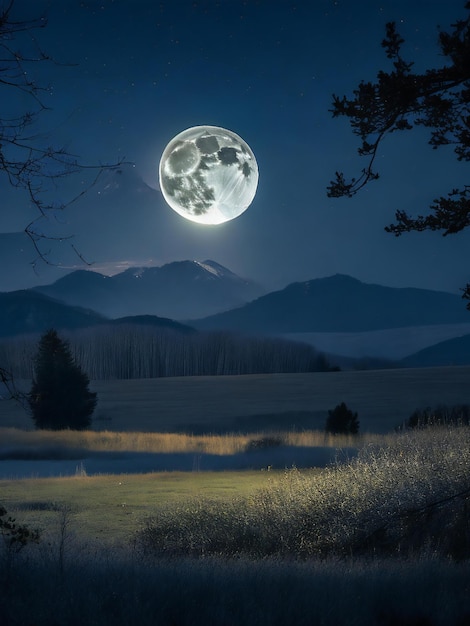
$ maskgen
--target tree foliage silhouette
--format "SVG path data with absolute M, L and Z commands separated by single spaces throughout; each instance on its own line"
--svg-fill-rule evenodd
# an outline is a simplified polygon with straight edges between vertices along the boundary
M 359 425 L 358 414 L 349 409 L 346 404 L 343 402 L 333 409 L 328 411 L 328 415 L 325 427 L 326 432 L 333 434 L 351 434 L 356 435 L 359 431 Z
M 430 129 L 429 144 L 435 149 L 445 146 L 453 146 L 457 161 L 470 161 L 470 13 L 466 18 L 455 22 L 449 32 L 439 31 L 439 44 L 441 55 L 449 62 L 441 67 L 429 69 L 421 73 L 413 71 L 413 64 L 402 57 L 401 51 L 404 41 L 397 31 L 394 22 L 387 23 L 385 39 L 381 42 L 387 56 L 392 62 L 393 68 L 390 72 L 378 71 L 376 82 L 362 81 L 354 91 L 352 98 L 333 96 L 333 117 L 345 116 L 349 119 L 352 130 L 360 139 L 359 155 L 367 159 L 367 164 L 358 177 L 347 180 L 343 172 L 337 172 L 327 189 L 328 197 L 352 197 L 368 183 L 380 177 L 375 168 L 375 161 L 379 147 L 387 135 L 399 131 L 410 130 L 418 125 Z M 462 231 L 470 225 L 470 184 L 460 189 L 452 189 L 447 194 L 434 200 L 430 207 L 431 213 L 414 218 L 401 210 L 396 211 L 396 223 L 387 226 L 384 230 L 397 236 L 409 231 L 442 230 L 444 236 Z M 462 297 L 470 300 L 470 284 L 467 284 Z M 465 9 L 470 12 L 470 2 L 466 2 Z
M 6 517 L 7 513 L 6 509 L 0 504 L 0 536 L 2 536 L 6 542 L 8 549 L 13 549 L 18 552 L 29 543 L 38 543 L 40 538 L 40 532 L 23 524 L 18 524 L 15 519 L 10 516 Z
M 32 386 L 28 396 L 28 400 L 34 422 L 37 428 L 55 430 L 66 429 L 81 430 L 90 426 L 92 414 L 95 408 L 97 400 L 97 394 L 89 391 L 89 379 L 87 375 L 74 361 L 68 343 L 60 338 L 55 330 L 51 329 L 41 337 L 35 361 L 35 371 Z

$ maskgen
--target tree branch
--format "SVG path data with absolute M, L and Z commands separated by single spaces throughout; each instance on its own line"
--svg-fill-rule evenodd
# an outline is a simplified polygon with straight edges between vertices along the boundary
M 374 167 L 377 151 L 387 135 L 397 131 L 410 130 L 415 126 L 423 126 L 431 130 L 429 143 L 434 150 L 445 145 L 453 145 L 457 161 L 470 161 L 470 14 L 466 19 L 457 21 L 450 32 L 439 32 L 439 43 L 442 55 L 450 60 L 450 64 L 420 73 L 412 73 L 413 63 L 405 61 L 400 52 L 404 41 L 397 32 L 394 22 L 387 23 L 385 39 L 381 42 L 387 57 L 392 62 L 393 68 L 390 72 L 378 71 L 375 83 L 362 81 L 354 91 L 351 98 L 333 96 L 332 117 L 344 116 L 348 118 L 353 133 L 362 139 L 357 153 L 369 161 L 358 177 L 347 180 L 343 172 L 337 171 L 334 178 L 327 187 L 327 197 L 351 197 L 379 176 Z M 470 186 L 466 185 L 463 190 L 455 189 L 446 196 L 435 199 L 430 207 L 431 213 L 425 216 L 411 217 L 403 210 L 396 211 L 396 223 L 387 226 L 384 230 L 397 236 L 409 231 L 442 230 L 444 236 L 457 233 L 470 226 Z M 470 300 L 470 289 L 467 284 L 463 297 Z M 470 12 L 470 2 L 466 2 L 465 9 Z

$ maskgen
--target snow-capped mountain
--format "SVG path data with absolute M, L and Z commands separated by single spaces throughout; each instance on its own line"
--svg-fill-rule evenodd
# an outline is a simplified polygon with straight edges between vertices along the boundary
M 230 246 L 225 232 L 190 223 L 170 209 L 157 188 L 146 183 L 135 168 L 128 164 L 124 164 L 119 168 L 103 171 L 97 182 L 89 187 L 84 195 L 65 209 L 58 219 L 43 219 L 38 226 L 47 238 L 40 238 L 35 243 L 48 262 L 43 262 L 34 244 L 24 232 L 0 233 L 0 265 L 9 269 L 0 275 L 0 292 L 48 285 L 75 270 L 87 270 L 87 265 L 96 272 L 108 275 L 139 266 L 161 266 L 169 260 L 219 258 L 230 267 L 245 239 L 239 223 L 230 224 Z M 11 207 L 10 211 L 19 213 L 25 199 L 19 194 L 18 198 L 19 208 Z M 221 273 L 220 268 L 212 264 L 209 271 Z M 203 310 L 213 312 L 221 310 L 218 305 Z M 18 220 L 19 229 L 31 220 L 24 222 Z M 237 298 L 232 301 L 245 302 L 244 298 Z M 68 195 L 64 192 L 63 201 L 67 201 Z
M 243 305 L 264 293 L 263 289 L 252 281 L 242 278 L 221 265 L 211 260 L 199 261 L 185 260 L 166 264 L 160 267 L 132 267 L 113 276 L 106 276 L 97 272 L 82 270 L 75 271 L 51 284 L 35 288 L 35 290 L 58 299 L 70 305 L 77 305 L 89 308 L 109 317 L 118 317 L 128 315 L 151 314 L 174 319 L 192 319 L 202 317 Z

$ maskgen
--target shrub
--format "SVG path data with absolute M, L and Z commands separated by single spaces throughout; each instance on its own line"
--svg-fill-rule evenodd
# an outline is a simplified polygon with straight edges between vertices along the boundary
M 39 530 L 31 530 L 28 526 L 18 524 L 15 519 L 10 516 L 7 517 L 7 510 L 0 504 L 0 534 L 4 539 L 9 548 L 14 548 L 17 552 L 29 543 L 38 543 L 40 536 Z
M 333 410 L 329 410 L 325 428 L 326 432 L 334 434 L 351 434 L 356 435 L 359 431 L 359 425 L 358 414 L 351 411 L 343 401 L 341 404 L 336 406 Z
M 443 406 L 439 406 L 433 409 L 428 407 L 423 409 L 416 409 L 404 424 L 399 430 L 406 429 L 425 428 L 425 427 L 449 425 L 470 425 L 470 405 L 456 405 L 451 407 Z
M 282 437 L 278 436 L 266 436 L 252 439 L 246 444 L 246 451 L 253 451 L 265 449 L 278 447 L 284 444 Z
M 263 489 L 250 496 L 226 501 L 190 500 L 179 506 L 169 505 L 159 507 L 154 516 L 138 534 L 136 544 L 145 554 L 156 556 L 207 556 L 211 555 L 264 557 L 275 555 L 292 557 L 394 555 L 399 557 L 432 555 L 461 560 L 470 558 L 470 525 L 468 514 L 470 483 L 468 472 L 470 465 L 470 427 L 452 427 L 412 431 L 398 436 L 388 445 L 363 447 L 356 458 L 347 463 L 328 467 L 321 472 L 289 470 L 281 477 L 274 476 Z

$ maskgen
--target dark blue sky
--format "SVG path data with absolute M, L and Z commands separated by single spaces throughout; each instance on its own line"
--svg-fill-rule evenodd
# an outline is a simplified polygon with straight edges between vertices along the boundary
M 421 69 L 444 62 L 437 49 L 438 24 L 444 28 L 465 14 L 463 0 L 300 0 L 209 0 L 205 1 L 103 0 L 16 0 L 15 15 L 20 19 L 47 13 L 49 25 L 37 34 L 42 47 L 63 65 L 37 65 L 30 70 L 53 88 L 46 101 L 52 109 L 41 115 L 39 128 L 48 144 L 64 145 L 86 163 L 107 163 L 124 157 L 136 166 L 109 178 L 68 211 L 59 224 L 50 224 L 53 234 L 74 234 L 74 244 L 97 269 L 187 259 L 212 259 L 271 288 L 336 273 L 350 274 L 364 281 L 397 286 L 418 286 L 457 292 L 469 279 L 470 232 L 444 238 L 438 233 L 409 234 L 398 239 L 382 231 L 393 219 L 396 208 L 422 215 L 434 198 L 468 182 L 468 165 L 457 163 L 450 149 L 431 151 L 423 129 L 387 138 L 377 160 L 381 178 L 353 199 L 328 200 L 325 189 L 338 168 L 355 176 L 363 165 L 356 155 L 357 142 L 345 120 L 333 120 L 330 111 L 332 94 L 349 94 L 362 78 L 370 81 L 388 63 L 380 45 L 386 21 L 395 20 L 406 41 L 404 52 Z M 239 218 L 214 228 L 188 222 L 171 211 L 158 191 L 158 161 L 168 141 L 181 130 L 200 124 L 223 126 L 241 135 L 255 152 L 260 172 L 258 193 L 251 207 Z M 21 231 L 31 213 L 25 195 L 10 190 L 1 176 L 0 234 Z M 18 287 L 48 282 L 67 271 L 40 266 L 38 278 L 27 265 L 35 253 L 24 250 L 10 273 L 8 285 L 0 283 L 0 289 Z M 68 266 L 79 263 L 64 252 L 65 244 L 51 252 L 51 258 Z M 73 181 L 65 181 L 56 194 L 66 200 Z M 151 189 L 138 184 L 139 176 Z

